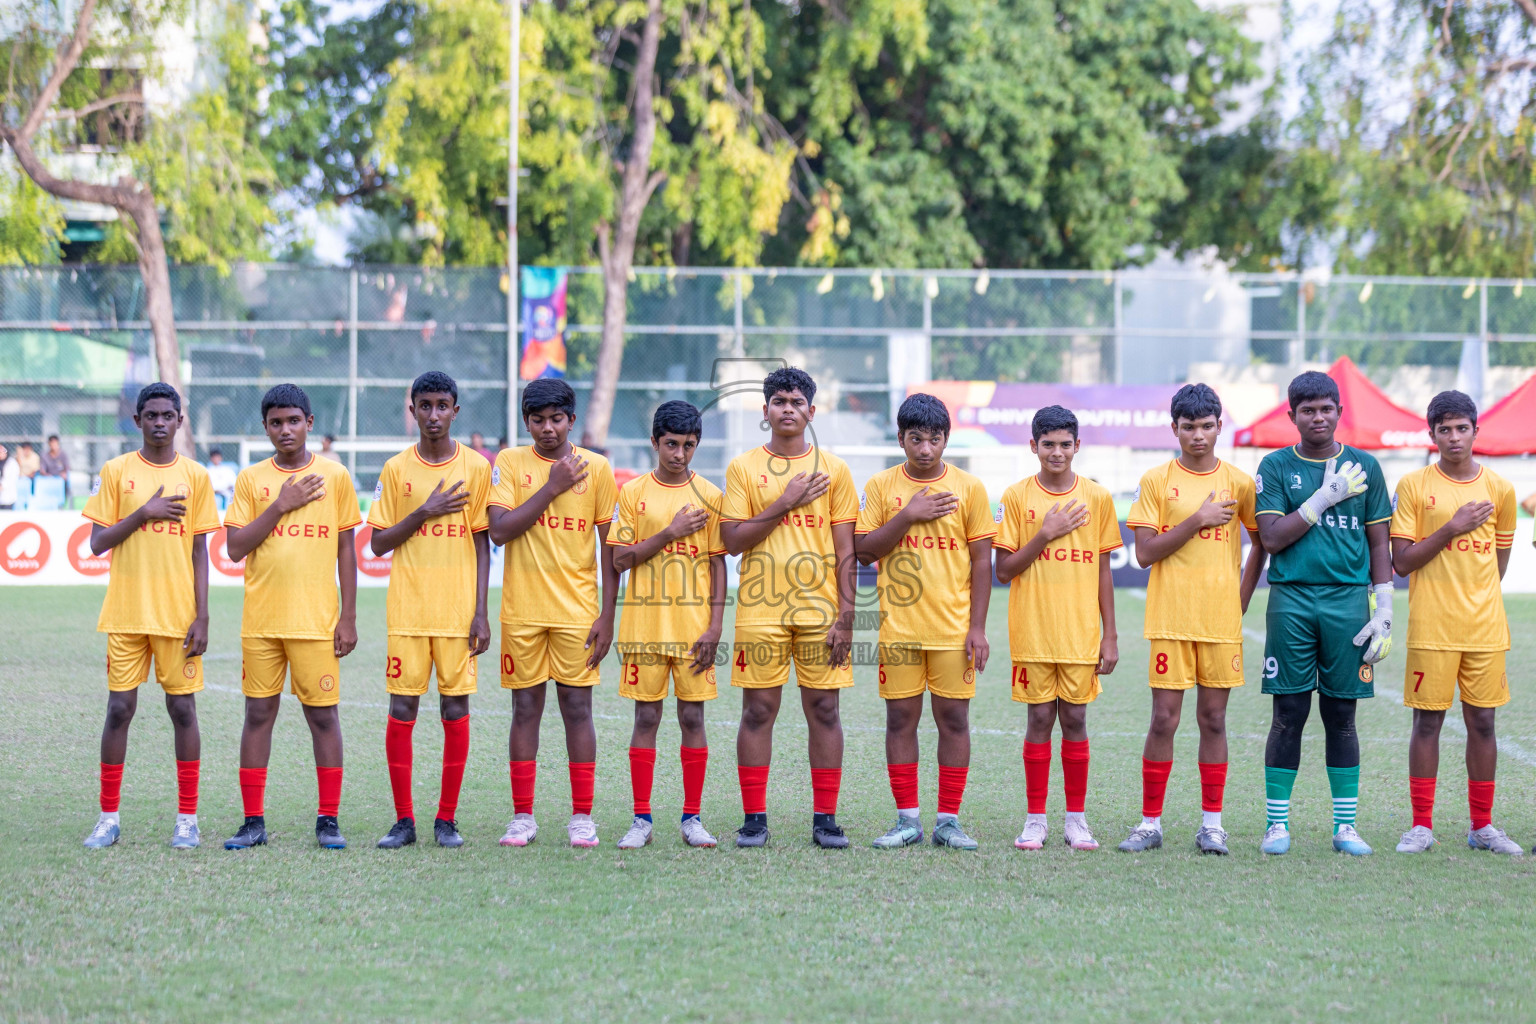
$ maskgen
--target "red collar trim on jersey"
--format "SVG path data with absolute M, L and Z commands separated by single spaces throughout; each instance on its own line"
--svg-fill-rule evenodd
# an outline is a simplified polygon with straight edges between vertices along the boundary
M 535 444 L 531 444 L 527 447 L 533 455 L 541 460 L 551 464 L 559 460 L 550 458 L 542 455 Z M 574 445 L 570 445 L 570 454 L 574 454 L 578 451 L 578 447 Z
M 928 479 L 921 479 L 913 477 L 906 471 L 906 462 L 899 467 L 903 476 L 911 482 L 930 485 L 942 480 L 946 477 L 950 467 L 948 463 L 944 463 L 944 468 L 940 475 L 934 478 Z
M 1082 479 L 1081 474 L 1076 474 L 1073 485 L 1065 491 L 1059 492 L 1052 491 L 1041 482 L 1038 473 L 1033 479 L 1042 491 L 1053 496 L 1063 496 L 1071 493 L 1076 490 Z
M 1469 485 L 1475 483 L 1481 479 L 1485 467 L 1479 464 L 1478 469 L 1478 474 L 1471 479 L 1464 481 L 1449 477 L 1440 467 L 1438 462 L 1431 464 L 1437 473 L 1448 482 L 1457 485 Z
M 814 445 L 808 445 L 806 451 L 794 456 L 784 455 L 771 451 L 766 444 L 761 447 L 770 457 L 788 460 L 795 460 L 806 457 L 816 450 Z
M 653 469 L 648 474 L 656 485 L 668 489 L 677 489 L 688 486 L 692 482 L 694 475 L 690 469 L 689 478 L 680 484 L 667 484 L 659 480 Z
M 146 465 L 156 469 L 167 469 L 175 466 L 181 457 L 179 453 L 173 453 L 173 462 L 166 464 L 157 464 L 151 462 L 142 455 L 142 451 L 137 450 L 133 453 Z
M 421 456 L 419 449 L 419 443 L 411 445 L 411 451 L 419 462 L 423 465 L 430 468 L 440 468 L 448 465 L 458 458 L 463 447 L 461 443 L 455 442 L 454 454 L 444 461 L 435 463 L 429 461 Z
M 303 471 L 313 466 L 317 457 L 314 453 L 310 453 L 310 460 L 304 465 L 292 470 L 285 469 L 275 463 L 275 456 L 270 457 L 268 461 L 272 463 L 273 468 L 279 472 L 286 474 L 291 474 Z
M 1202 477 L 1214 474 L 1222 467 L 1222 461 L 1218 458 L 1216 466 L 1211 470 L 1203 473 L 1194 471 L 1189 469 L 1183 465 L 1180 459 L 1176 458 L 1174 462 L 1182 472 L 1192 476 Z

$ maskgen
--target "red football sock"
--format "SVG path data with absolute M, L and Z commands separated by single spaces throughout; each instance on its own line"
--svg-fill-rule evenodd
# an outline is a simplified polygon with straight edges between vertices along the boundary
M 840 788 L 842 772 L 842 768 L 830 769 L 819 769 L 811 768 L 811 777 L 813 792 L 813 813 L 818 814 L 835 815 Z
M 178 814 L 193 815 L 197 813 L 200 760 L 177 760 Z
M 415 720 L 404 721 L 388 715 L 385 738 L 386 758 L 397 819 L 414 818 L 412 791 L 412 770 L 413 758 L 412 737 Z
M 887 768 L 890 785 L 895 804 L 898 810 L 915 808 L 919 806 L 919 790 L 918 767 L 916 762 L 902 764 L 888 764 Z
M 744 814 L 766 814 L 766 790 L 769 773 L 769 765 L 756 766 L 738 765 L 738 777 Z
M 1061 743 L 1061 758 L 1063 770 L 1066 812 L 1071 813 L 1083 813 L 1085 806 L 1089 760 L 1089 741 L 1072 741 L 1063 739 Z
M 651 801 L 656 755 L 655 749 L 629 746 L 629 755 L 633 801 L 633 813 L 637 816 L 651 814 Z
M 535 786 L 537 766 L 535 761 L 509 761 L 511 787 L 515 814 L 532 814 L 534 806 Z
M 594 799 L 595 771 L 595 762 L 569 762 L 568 767 L 572 800 L 572 813 L 590 815 Z
M 338 814 L 343 774 L 343 766 L 322 766 L 316 765 L 318 793 L 317 815 L 334 817 Z
M 1142 765 L 1143 808 L 1142 813 L 1144 818 L 1157 818 L 1161 816 L 1163 809 L 1167 784 L 1173 761 L 1154 761 L 1143 757 Z M 1062 758 L 1066 761 L 1064 745 Z
M 100 811 L 107 813 L 115 813 L 119 811 L 120 803 L 120 794 L 124 765 L 101 762 L 99 766 L 100 790 Z
M 1228 762 L 1214 762 L 1210 763 L 1200 762 L 1199 767 L 1202 796 L 1202 812 L 1219 812 L 1223 809 L 1224 797 L 1224 789 L 1228 771 Z
M 467 713 L 458 719 L 442 721 L 444 733 L 444 743 L 440 790 L 440 798 L 437 817 L 446 821 L 455 820 L 470 742 L 470 717 Z
M 1494 802 L 1495 780 L 1468 780 L 1468 801 L 1470 813 L 1471 827 L 1474 831 L 1491 824 L 1491 810 Z
M 968 776 L 968 766 L 954 766 L 938 765 L 938 787 L 937 810 L 940 814 L 958 815 L 962 803 Z
M 1432 828 L 1432 821 L 1437 779 L 1433 777 L 1409 777 L 1409 783 L 1412 812 L 1412 825 Z
M 238 773 L 245 817 L 258 817 L 264 815 L 264 796 L 267 780 L 268 768 L 240 768 Z
M 1026 740 L 1023 745 L 1023 757 L 1025 769 L 1027 800 L 1027 813 L 1041 815 L 1046 813 L 1052 754 L 1051 743 L 1033 743 Z
M 708 747 L 693 748 L 684 746 L 680 751 L 682 768 L 683 796 L 682 815 L 699 815 L 701 808 L 701 798 L 707 770 Z

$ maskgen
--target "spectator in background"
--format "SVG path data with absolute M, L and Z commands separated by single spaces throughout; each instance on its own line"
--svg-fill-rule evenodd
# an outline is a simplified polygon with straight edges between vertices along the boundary
M 18 450 L 15 456 L 20 476 L 29 480 L 38 474 L 41 467 L 41 460 L 30 442 L 23 441 L 18 446 Z
M 319 455 L 330 460 L 340 462 L 340 458 L 333 448 L 334 443 L 336 439 L 334 435 L 328 434 L 323 436 L 322 445 Z
M 472 432 L 469 446 L 477 453 L 489 461 L 494 462 L 496 454 L 486 447 L 483 434 L 476 432 Z
M 233 499 L 237 474 L 236 467 L 225 463 L 221 449 L 216 447 L 209 450 L 207 469 L 210 482 L 220 508 L 226 508 Z
M 40 459 L 40 473 L 45 476 L 62 477 L 67 478 L 70 468 L 68 459 L 61 447 L 60 437 L 56 435 L 50 435 L 47 440 L 47 447 Z
M 5 445 L 0 445 L 0 510 L 12 510 L 18 500 L 18 484 L 20 473 L 17 458 L 11 455 Z

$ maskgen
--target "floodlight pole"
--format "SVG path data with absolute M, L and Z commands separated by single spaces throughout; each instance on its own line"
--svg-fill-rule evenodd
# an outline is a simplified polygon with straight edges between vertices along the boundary
M 509 73 L 509 134 L 507 224 L 507 381 L 506 434 L 510 446 L 517 443 L 519 402 L 519 342 L 518 335 L 520 274 L 518 262 L 517 209 L 519 177 L 520 51 L 521 0 L 510 0 Z

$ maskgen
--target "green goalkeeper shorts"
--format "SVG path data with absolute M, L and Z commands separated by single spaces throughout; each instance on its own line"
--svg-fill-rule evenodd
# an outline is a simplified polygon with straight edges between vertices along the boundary
M 1318 691 L 1326 696 L 1342 699 L 1361 699 L 1374 697 L 1373 668 L 1362 661 L 1367 646 L 1356 647 L 1352 639 L 1370 618 L 1368 587 L 1354 585 L 1272 584 L 1269 590 L 1262 693 L 1278 695 Z

